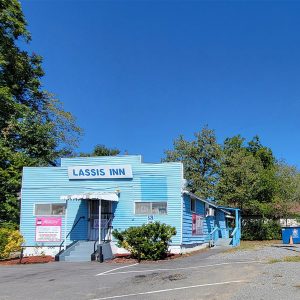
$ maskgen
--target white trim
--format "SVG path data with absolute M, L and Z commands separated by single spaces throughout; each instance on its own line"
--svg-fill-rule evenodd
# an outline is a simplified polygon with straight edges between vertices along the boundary
M 79 194 L 74 194 L 64 195 L 60 196 L 60 199 L 63 200 L 99 200 L 114 201 L 118 202 L 118 196 L 119 192 L 117 191 L 115 192 L 90 192 Z
M 202 199 L 194 194 L 188 191 L 184 190 L 183 193 L 189 195 L 190 197 L 198 200 L 208 204 L 213 207 L 217 208 L 219 207 L 215 204 L 207 200 L 203 199 Z
M 201 198 L 190 192 L 186 190 L 184 190 L 183 189 L 182 194 L 186 194 L 192 198 L 196 199 L 205 203 L 208 204 L 208 205 L 213 207 L 222 211 L 226 214 L 231 215 L 231 213 L 227 211 L 225 210 L 227 209 L 221 208 L 217 205 L 207 200 Z

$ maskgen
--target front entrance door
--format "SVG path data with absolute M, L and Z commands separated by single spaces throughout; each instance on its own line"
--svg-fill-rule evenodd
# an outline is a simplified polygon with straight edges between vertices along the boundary
M 101 239 L 102 241 L 106 240 L 110 240 L 111 236 L 111 232 L 112 214 L 112 208 L 111 201 L 103 200 L 101 200 Z M 99 239 L 99 200 L 90 200 L 89 203 L 89 240 L 91 240 L 95 241 Z

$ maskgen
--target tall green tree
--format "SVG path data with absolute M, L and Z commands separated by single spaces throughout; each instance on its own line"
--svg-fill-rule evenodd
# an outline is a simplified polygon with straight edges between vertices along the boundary
M 97 144 L 99 145 L 96 145 L 91 153 L 80 153 L 80 156 L 88 157 L 95 156 L 115 156 L 119 154 L 120 154 L 120 150 L 116 148 L 112 148 L 106 147 L 106 146 L 102 144 Z
M 203 198 L 213 198 L 215 193 L 215 186 L 218 180 L 219 165 L 219 161 L 221 154 L 221 148 L 216 139 L 215 132 L 207 127 L 204 127 L 201 131 L 194 134 L 195 139 L 191 141 L 186 141 L 182 135 L 177 138 L 174 142 L 174 149 L 165 151 L 165 157 L 162 161 L 168 162 L 169 161 L 179 161 L 183 163 L 184 167 L 184 175 L 188 182 L 188 189 Z
M 81 130 L 75 123 L 74 117 L 63 109 L 62 104 L 43 88 L 41 80 L 44 74 L 42 67 L 42 57 L 20 48 L 20 46 L 30 42 L 31 38 L 19 1 L 15 0 L 0 0 L 0 154 L 0 222 L 18 222 L 19 210 L 19 196 L 21 181 L 22 166 L 41 166 L 56 165 L 58 157 L 72 154 L 73 150 L 77 145 Z
M 231 206 L 237 207 L 243 209 L 250 206 L 249 205 L 253 199 L 253 197 L 257 190 L 259 185 L 259 175 L 262 169 L 262 167 L 258 160 L 250 153 L 247 150 L 243 145 L 244 139 L 239 136 L 234 136 L 236 137 L 226 139 L 223 146 L 223 153 L 220 168 L 220 179 L 217 185 L 217 198 L 220 203 Z
M 288 218 L 296 214 L 295 208 L 299 206 L 300 202 L 300 178 L 299 171 L 293 166 L 287 164 L 283 161 L 279 161 L 276 165 L 276 189 L 273 201 L 273 211 L 274 217 L 281 218 Z
M 237 207 L 243 210 L 244 215 L 254 215 L 271 218 L 275 216 L 275 199 L 279 202 L 279 198 L 282 203 L 288 200 L 278 196 L 278 192 L 282 187 L 278 189 L 283 178 L 278 177 L 279 167 L 271 149 L 262 145 L 258 136 L 256 136 L 246 144 L 245 139 L 240 136 L 236 136 L 231 138 L 226 139 L 223 146 L 223 153 L 220 170 L 220 179 L 217 186 L 217 193 L 219 201 L 224 204 Z

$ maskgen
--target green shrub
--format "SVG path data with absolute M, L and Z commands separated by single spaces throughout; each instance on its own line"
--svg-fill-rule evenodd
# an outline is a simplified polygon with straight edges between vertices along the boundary
M 281 227 L 278 221 L 274 220 L 262 219 L 248 219 L 244 220 L 243 219 L 242 232 L 242 239 L 245 240 L 277 240 L 281 239 Z
M 20 251 L 21 250 L 21 246 L 24 241 L 23 237 L 22 236 L 18 230 L 15 230 L 7 228 L 0 228 L 0 259 L 8 258 L 12 252 Z
M 12 221 L 7 221 L 5 222 L 1 222 L 0 224 L 0 228 L 5 228 L 13 230 L 17 230 L 19 229 L 19 225 L 16 223 Z
M 171 237 L 176 234 L 176 228 L 159 222 L 155 222 L 153 223 L 147 224 L 137 227 L 131 227 L 123 231 L 114 230 L 112 234 L 117 241 L 117 246 L 124 248 L 129 251 L 133 257 L 139 260 L 155 260 L 164 259 L 167 255 L 168 250 L 168 246 L 171 241 Z

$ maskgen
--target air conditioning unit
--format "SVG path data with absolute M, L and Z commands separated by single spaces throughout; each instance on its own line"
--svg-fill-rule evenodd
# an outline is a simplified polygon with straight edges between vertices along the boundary
M 214 216 L 215 214 L 215 210 L 212 208 L 207 208 L 206 210 L 206 214 L 207 218 L 209 216 Z

